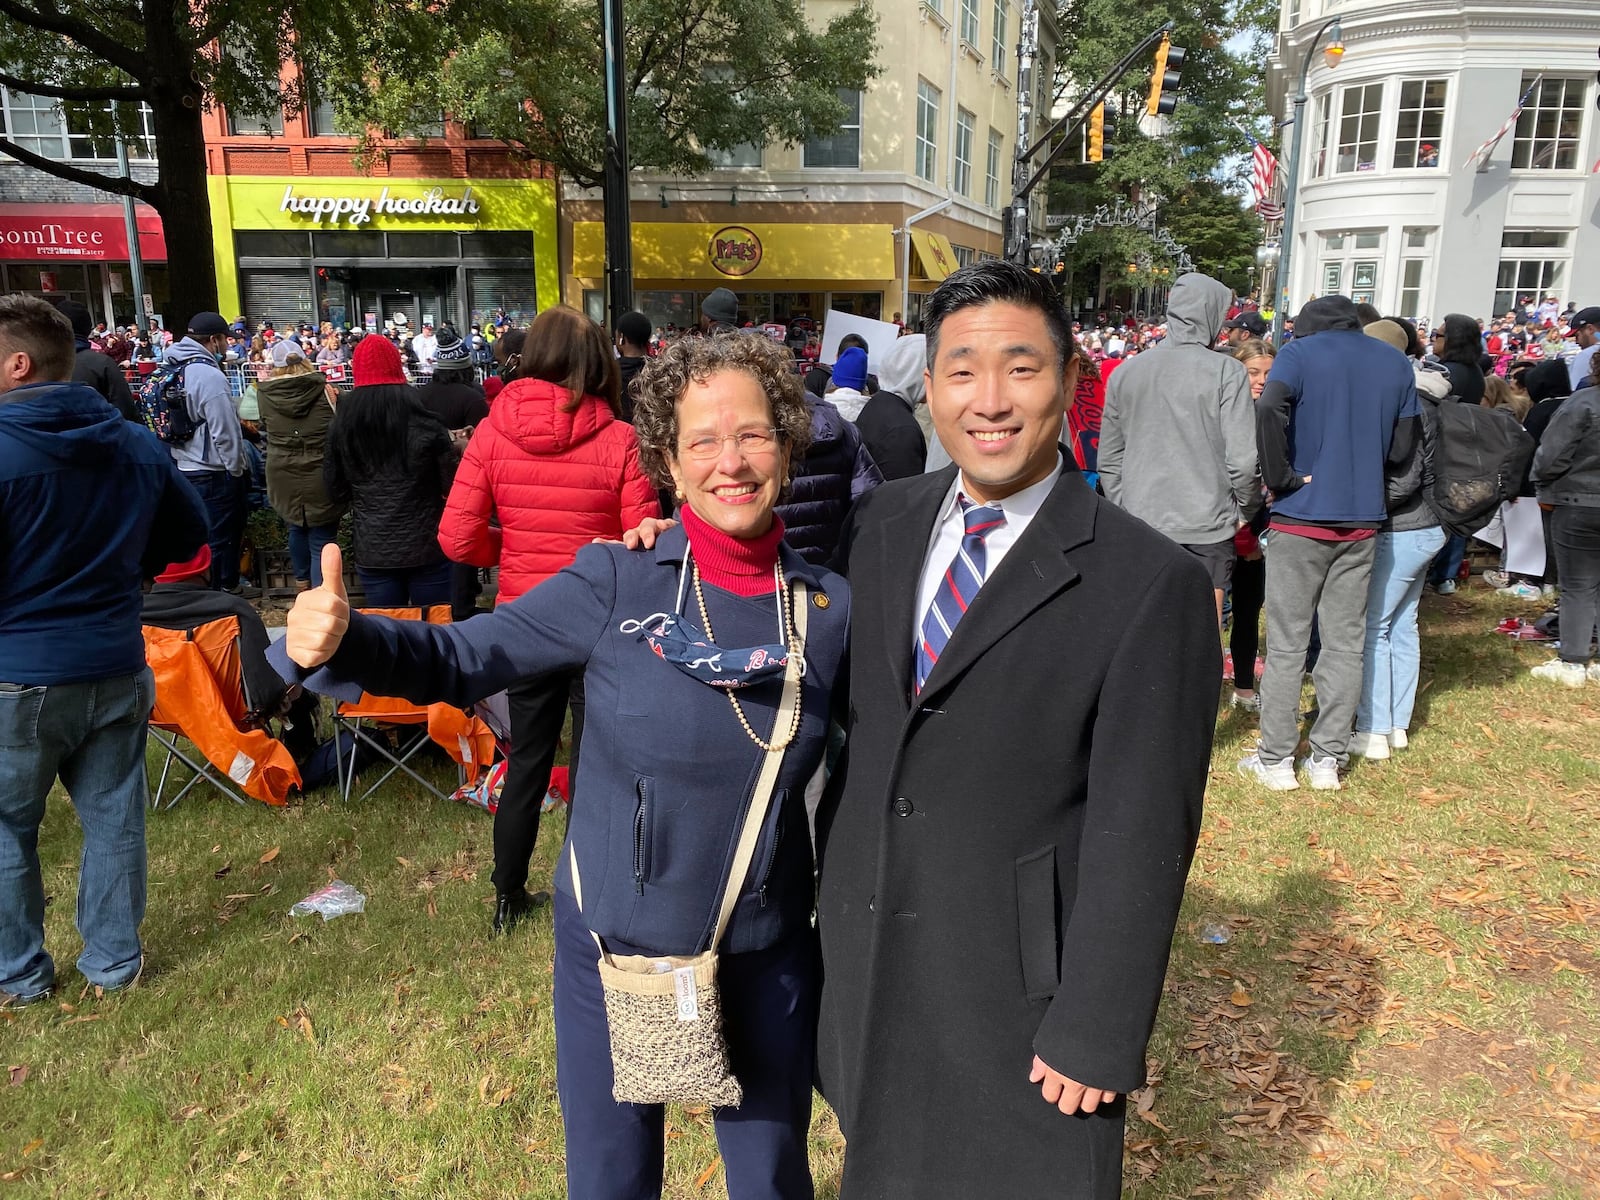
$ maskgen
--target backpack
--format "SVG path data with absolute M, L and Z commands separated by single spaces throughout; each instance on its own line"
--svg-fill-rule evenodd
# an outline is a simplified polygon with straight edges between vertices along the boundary
M 184 380 L 184 370 L 187 364 L 173 365 L 162 363 L 142 384 L 138 393 L 138 408 L 141 419 L 163 443 L 182 446 L 191 442 L 201 423 L 191 415 Z
M 1475 534 L 1490 522 L 1502 504 L 1513 500 L 1519 493 L 1536 448 L 1533 439 L 1508 411 L 1448 400 L 1438 406 L 1432 465 L 1434 481 L 1424 499 L 1448 533 L 1465 536 Z

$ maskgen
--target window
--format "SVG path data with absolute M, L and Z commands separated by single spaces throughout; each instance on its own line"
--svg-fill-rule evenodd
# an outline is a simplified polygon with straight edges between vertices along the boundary
M 944 14 L 943 0 L 923 0 L 923 7 L 938 16 L 942 18 Z
M 970 194 L 971 186 L 974 121 L 973 114 L 964 109 L 958 109 L 954 157 L 954 171 L 953 188 L 959 194 L 965 196 Z
M 1570 233 L 1566 231 L 1508 231 L 1503 234 L 1501 258 L 1498 267 L 1493 312 L 1502 313 L 1514 308 L 1518 298 L 1524 296 L 1561 295 L 1564 282 L 1565 268 L 1568 263 Z
M 1003 147 L 1003 137 L 997 130 L 990 128 L 988 136 L 985 189 L 985 205 L 992 209 L 998 209 L 1000 205 L 1000 176 Z
M 1316 100 L 1316 111 L 1313 124 L 1316 148 L 1312 163 L 1311 177 L 1318 178 L 1326 176 L 1329 170 L 1329 145 L 1331 126 L 1331 92 L 1318 96 Z
M 976 49 L 979 39 L 979 17 L 978 0 L 960 0 L 960 36 L 962 40 Z
M 533 245 L 530 234 L 523 232 L 480 232 L 462 234 L 460 238 L 461 254 L 464 258 L 482 259 L 497 258 L 527 259 L 531 257 Z
M 1007 0 L 995 0 L 993 11 L 993 22 L 991 52 L 991 64 L 995 73 L 1002 77 L 1006 75 L 1007 49 L 1006 39 L 1007 31 Z
M 1323 236 L 1326 250 L 1342 250 L 1345 244 L 1346 234 L 1342 233 L 1330 233 Z
M 1421 314 L 1421 288 L 1425 259 L 1412 258 L 1402 261 L 1402 282 L 1400 296 L 1400 315 L 1414 321 Z
M 706 154 L 713 168 L 759 168 L 762 164 L 762 146 L 755 143 L 743 143 L 725 148 L 706 147 Z M 710 64 L 703 68 L 705 79 L 712 81 L 722 81 L 731 85 L 734 70 L 728 63 Z M 743 107 L 742 97 L 736 91 L 732 98 L 736 107 Z
M 1384 88 L 1382 82 L 1347 88 L 1343 91 L 1337 146 L 1336 173 L 1344 173 L 1374 170 L 1377 164 L 1377 143 Z
M 22 148 L 52 159 L 113 160 L 117 157 L 116 133 L 119 126 L 123 130 L 130 159 L 154 159 L 154 141 L 151 110 L 144 103 L 66 102 L 8 90 L 0 90 L 0 128 Z
M 1339 262 L 1323 263 L 1322 295 L 1333 295 L 1342 293 L 1342 276 L 1343 264 Z
M 939 121 L 940 91 L 926 81 L 919 79 L 915 153 L 915 173 L 923 179 L 931 182 L 935 180 L 937 163 L 937 134 Z
M 1382 232 L 1373 230 L 1354 233 L 1354 248 L 1358 250 L 1366 250 L 1379 249 L 1381 245 Z
M 310 251 L 307 234 L 302 232 L 239 232 L 235 234 L 236 251 L 241 258 L 308 258 Z
M 1576 168 L 1586 83 L 1583 78 L 1559 78 L 1545 77 L 1533 91 L 1516 124 L 1511 167 L 1520 169 L 1569 170 Z M 1521 85 L 1525 92 L 1532 81 L 1524 77 Z
M 1406 228 L 1405 233 L 1405 244 L 1407 249 L 1426 249 L 1429 244 L 1431 229 L 1420 228 Z
M 4 93 L 5 129 L 7 135 L 22 148 L 49 158 L 64 158 L 64 123 L 58 103 L 53 100 L 7 89 Z
M 803 164 L 808 168 L 860 168 L 861 105 L 863 95 L 858 89 L 837 89 L 837 97 L 846 110 L 841 122 L 829 136 L 812 139 L 805 144 Z
M 952 247 L 958 264 L 958 268 L 971 266 L 975 260 L 976 252 L 973 247 L 954 245 Z
M 235 135 L 251 135 L 280 136 L 284 133 L 281 107 L 265 117 L 246 116 L 229 112 L 229 133 Z
M 1397 169 L 1439 167 L 1442 153 L 1442 141 L 1448 81 L 1443 79 L 1405 81 L 1401 85 L 1393 166 Z
M 342 136 L 335 126 L 334 107 L 330 100 L 314 95 L 308 96 L 306 112 L 311 137 L 329 137 Z
M 1291 30 L 1299 24 L 1302 8 L 1301 0 L 1288 0 L 1285 6 L 1286 17 L 1284 29 Z

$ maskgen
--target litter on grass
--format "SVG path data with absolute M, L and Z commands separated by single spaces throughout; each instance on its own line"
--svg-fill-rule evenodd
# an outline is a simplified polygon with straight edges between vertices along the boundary
M 366 896 L 348 883 L 336 879 L 292 906 L 290 910 L 291 915 L 298 917 L 314 914 L 320 914 L 325 922 L 340 916 L 364 912 Z

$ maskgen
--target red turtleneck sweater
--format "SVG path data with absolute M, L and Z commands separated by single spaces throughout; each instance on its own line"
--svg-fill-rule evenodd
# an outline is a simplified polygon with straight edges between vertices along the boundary
M 680 514 L 696 565 L 702 579 L 707 583 L 745 598 L 769 595 L 775 590 L 774 567 L 778 559 L 778 547 L 784 535 L 783 521 L 774 513 L 771 527 L 765 534 L 749 539 L 737 538 L 710 525 L 685 505 Z

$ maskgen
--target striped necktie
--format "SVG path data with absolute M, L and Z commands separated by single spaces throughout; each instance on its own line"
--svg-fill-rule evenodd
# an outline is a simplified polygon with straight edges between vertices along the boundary
M 958 494 L 966 529 L 959 548 L 945 571 L 922 623 L 915 658 L 915 689 L 919 694 L 935 663 L 948 643 L 955 628 L 984 581 L 986 570 L 986 538 L 992 530 L 1005 524 L 1005 514 L 997 504 L 977 505 Z

